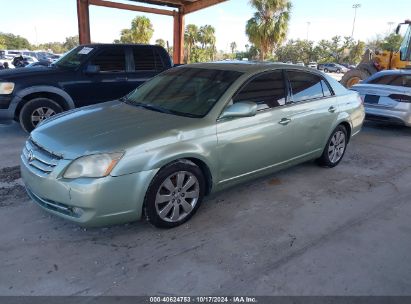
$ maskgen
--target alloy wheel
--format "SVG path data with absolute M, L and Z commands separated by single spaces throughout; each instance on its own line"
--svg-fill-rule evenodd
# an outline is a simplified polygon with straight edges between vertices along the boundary
M 342 157 L 344 153 L 346 146 L 346 141 L 344 132 L 340 131 L 336 131 L 330 141 L 328 148 L 328 155 L 330 162 L 334 164 L 338 162 Z
M 52 109 L 48 107 L 41 107 L 34 110 L 31 115 L 31 121 L 34 127 L 35 127 L 44 120 L 56 114 L 56 112 Z
M 169 222 L 177 222 L 182 220 L 186 217 L 193 211 L 200 197 L 200 187 L 199 182 L 195 175 L 187 171 L 178 171 L 167 177 L 160 186 L 157 192 L 155 200 L 155 205 L 158 216 L 163 220 Z

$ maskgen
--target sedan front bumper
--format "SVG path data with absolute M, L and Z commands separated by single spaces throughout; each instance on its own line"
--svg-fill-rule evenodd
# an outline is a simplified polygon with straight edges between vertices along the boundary
M 29 165 L 25 157 L 21 156 L 21 174 L 28 193 L 32 200 L 49 212 L 84 226 L 98 226 L 116 224 L 130 222 L 140 219 L 142 215 L 142 210 L 145 194 L 149 185 L 157 170 L 144 171 L 115 177 L 111 176 L 100 178 L 89 178 L 67 179 L 59 177 L 61 173 L 70 161 L 62 160 L 60 162 L 48 176 L 35 171 L 37 170 Z

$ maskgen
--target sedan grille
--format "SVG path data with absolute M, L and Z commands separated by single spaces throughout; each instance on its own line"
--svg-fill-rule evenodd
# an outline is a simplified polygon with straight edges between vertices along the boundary
M 55 154 L 48 151 L 33 141 L 34 140 L 28 139 L 25 146 L 23 149 L 23 156 L 27 164 L 36 171 L 44 175 L 50 174 L 58 163 L 61 158 L 61 156 Z

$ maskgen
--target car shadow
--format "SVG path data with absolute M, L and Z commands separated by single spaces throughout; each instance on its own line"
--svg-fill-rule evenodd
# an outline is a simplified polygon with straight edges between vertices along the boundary
M 411 127 L 409 127 L 401 125 L 391 124 L 384 122 L 379 122 L 367 120 L 364 121 L 364 126 L 371 129 L 378 131 L 390 132 L 392 131 L 399 132 L 399 135 L 402 135 L 411 136 Z

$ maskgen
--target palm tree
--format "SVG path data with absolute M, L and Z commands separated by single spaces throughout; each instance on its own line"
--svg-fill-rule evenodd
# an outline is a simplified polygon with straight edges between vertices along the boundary
M 214 61 L 214 56 L 216 52 L 216 46 L 215 48 L 216 41 L 215 32 L 215 28 L 210 25 L 205 25 L 200 27 L 199 34 L 199 41 L 201 44 L 203 49 L 208 49 L 210 53 L 210 59 Z
M 156 39 L 155 44 L 163 47 L 163 49 L 166 45 L 166 43 L 164 39 L 158 38 L 160 39 Z
M 292 6 L 290 0 L 250 0 L 251 4 L 257 11 L 254 15 L 254 17 L 248 20 L 246 27 L 246 33 L 249 39 L 259 50 L 261 60 L 264 60 L 267 54 L 272 54 L 274 48 L 283 42 L 286 36 L 288 28 L 288 24 L 290 17 L 290 13 Z
M 120 43 L 141 43 L 148 44 L 153 36 L 154 30 L 152 25 L 150 19 L 144 16 L 138 16 L 132 20 L 131 27 L 130 29 L 123 29 L 121 32 Z
M 236 53 L 237 45 L 235 41 L 234 41 L 230 43 L 230 47 L 232 55 L 234 55 L 235 51 Z
M 198 42 L 199 38 L 199 31 L 197 26 L 193 24 L 188 24 L 186 27 L 185 31 L 185 35 L 184 35 L 187 51 L 186 50 L 187 56 L 187 62 L 188 64 L 191 60 L 191 52 L 194 45 Z

